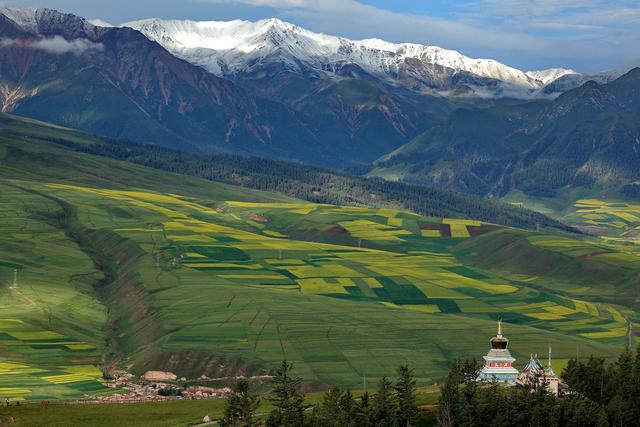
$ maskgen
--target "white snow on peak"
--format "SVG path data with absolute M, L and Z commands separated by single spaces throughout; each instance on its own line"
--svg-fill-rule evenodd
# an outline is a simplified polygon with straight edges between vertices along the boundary
M 11 7 L 0 7 L 0 13 L 6 16 L 17 24 L 18 26 L 26 31 L 33 32 L 37 32 L 38 25 L 37 22 L 37 18 L 36 18 L 38 9 L 30 7 L 19 8 Z
M 550 69 L 531 71 L 525 73 L 530 77 L 541 82 L 545 85 L 551 83 L 561 77 L 572 74 L 580 74 L 575 71 L 571 69 L 557 68 L 550 68 Z
M 496 79 L 509 84 L 528 89 L 536 89 L 543 85 L 541 81 L 519 70 L 490 59 L 472 59 L 456 51 L 412 43 L 396 44 L 377 39 L 354 40 L 317 33 L 277 19 L 267 19 L 254 22 L 239 20 L 225 22 L 217 21 L 200 22 L 192 21 L 150 19 L 122 24 L 138 30 L 162 45 L 177 56 L 201 66 L 218 75 L 229 75 L 248 71 L 274 58 L 294 69 L 299 69 L 301 65 L 320 70 L 329 64 L 339 62 L 354 63 L 371 73 L 388 77 L 395 75 L 407 60 L 417 60 L 426 65 L 437 65 L 449 68 L 456 72 L 467 72 L 486 78 Z
M 95 26 L 100 27 L 106 27 L 104 28 L 114 27 L 114 25 L 110 24 L 110 23 L 98 18 L 94 19 L 87 20 L 88 23 Z

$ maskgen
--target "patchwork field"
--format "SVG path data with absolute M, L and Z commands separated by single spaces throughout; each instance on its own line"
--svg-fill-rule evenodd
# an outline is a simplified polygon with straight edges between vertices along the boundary
M 482 357 L 499 316 L 505 319 L 514 354 L 522 360 L 531 352 L 542 353 L 550 343 L 559 359 L 566 359 L 576 354 L 614 355 L 627 343 L 627 308 L 559 294 L 529 284 L 527 277 L 504 276 L 468 266 L 459 256 L 456 247 L 467 241 L 491 237 L 501 227 L 472 221 L 426 218 L 398 210 L 342 207 L 304 203 L 260 203 L 197 198 L 174 194 L 57 184 L 20 183 L 34 193 L 13 189 L 15 200 L 38 200 L 53 213 L 66 206 L 67 216 L 58 219 L 96 261 L 97 256 L 109 263 L 105 271 L 116 277 L 99 300 L 89 289 L 76 288 L 69 277 L 59 279 L 62 286 L 96 309 L 93 329 L 53 328 L 43 328 L 43 335 L 9 335 L 12 340 L 57 350 L 66 364 L 30 360 L 36 352 L 19 351 L 3 363 L 23 363 L 31 381 L 45 381 L 47 390 L 27 386 L 27 380 L 8 393 L 28 399 L 48 395 L 67 397 L 100 391 L 100 368 L 99 351 L 126 356 L 119 362 L 139 373 L 149 369 L 170 370 L 189 377 L 226 375 L 231 373 L 264 374 L 284 358 L 292 361 L 311 386 L 324 387 L 333 384 L 356 387 L 365 375 L 372 381 L 393 371 L 400 362 L 416 367 L 421 385 L 442 377 L 453 354 Z M 92 280 L 101 279 L 88 257 L 80 251 Z M 25 298 L 44 300 L 43 292 L 26 291 Z M 105 305 L 111 314 L 111 330 L 105 330 Z M 25 320 L 24 314 L 14 312 L 2 318 Z M 547 242 L 532 236 L 533 244 L 554 245 L 553 238 Z M 1 268 L 4 282 L 10 279 L 11 268 Z M 43 236 L 31 248 L 39 251 Z M 104 351 L 104 336 L 111 345 Z M 38 323 L 47 324 L 41 313 Z
M 576 214 L 584 223 L 617 230 L 624 230 L 639 229 L 640 225 L 640 204 L 621 202 L 609 202 L 596 199 L 582 199 L 575 202 Z
M 454 355 L 482 357 L 501 316 L 515 356 L 523 363 L 532 352 L 544 353 L 550 343 L 560 366 L 576 354 L 612 357 L 628 344 L 627 327 L 638 318 L 631 303 L 639 267 L 629 251 L 614 243 L 510 229 L 469 219 L 422 217 L 402 210 L 323 205 L 162 172 L 80 153 L 61 154 L 26 142 L 1 148 L 12 157 L 0 175 L 0 399 L 68 399 L 109 392 L 101 382 L 102 370 L 118 365 L 139 374 L 147 370 L 168 370 L 188 378 L 268 374 L 283 358 L 292 361 L 311 389 L 334 385 L 360 387 L 365 376 L 370 383 L 393 372 L 401 362 L 415 367 L 420 385 L 440 380 Z M 14 269 L 18 272 L 18 288 L 13 287 Z
M 47 200 L 9 185 L 0 184 L 2 199 L 0 206 L 0 298 L 0 398 L 12 400 L 66 398 L 77 398 L 86 393 L 102 393 L 108 390 L 101 384 L 101 368 L 104 348 L 105 308 L 93 294 L 93 286 L 103 275 L 93 267 L 91 259 L 66 237 L 65 233 L 49 223 L 54 219 L 48 215 L 56 211 L 56 205 Z M 14 284 L 14 271 L 17 272 L 17 288 Z

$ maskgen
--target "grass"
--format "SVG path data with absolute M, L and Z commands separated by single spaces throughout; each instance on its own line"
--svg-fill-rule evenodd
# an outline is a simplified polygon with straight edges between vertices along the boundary
M 45 419 L 47 426 L 60 427 L 81 426 L 89 424 L 94 427 L 110 426 L 141 425 L 160 427 L 166 426 L 191 425 L 201 423 L 204 417 L 208 415 L 213 420 L 221 418 L 224 412 L 225 400 L 184 400 L 155 403 L 89 405 L 85 404 L 52 404 L 45 408 L 38 404 L 31 404 L 8 408 L 0 406 L 0 422 L 3 418 L 14 417 L 16 427 L 39 426 Z M 433 405 L 437 403 L 439 396 L 439 389 L 435 387 L 425 387 L 418 389 L 417 403 L 422 406 Z M 273 408 L 267 398 L 263 396 L 257 412 L 259 417 L 263 417 Z M 316 404 L 322 401 L 323 393 L 306 393 L 306 401 L 310 404 Z M 354 395 L 357 399 L 362 395 L 362 391 L 354 391 Z
M 268 374 L 283 358 L 292 361 L 310 389 L 360 386 L 364 375 L 373 383 L 405 362 L 414 367 L 420 386 L 442 379 L 454 355 L 481 357 L 487 350 L 487 339 L 495 333 L 495 320 L 502 315 L 514 355 L 523 362 L 531 352 L 543 353 L 550 343 L 559 359 L 569 359 L 580 347 L 580 354 L 613 357 L 626 345 L 624 316 L 636 316 L 618 302 L 606 299 L 626 282 L 607 283 L 597 289 L 587 273 L 567 279 L 542 255 L 562 253 L 573 263 L 584 253 L 583 244 L 472 221 L 425 217 L 393 209 L 372 209 L 307 203 L 276 194 L 263 193 L 150 170 L 141 167 L 54 148 L 28 140 L 18 143 L 4 140 L 11 160 L 0 174 L 3 233 L 0 237 L 0 320 L 1 363 L 11 364 L 14 376 L 0 386 L 6 395 L 34 400 L 44 398 L 72 399 L 105 392 L 97 373 L 114 361 L 140 374 L 147 370 L 169 370 L 186 377 Z M 627 271 L 611 261 L 601 277 L 617 277 Z M 7 287 L 17 267 L 21 283 L 18 292 Z M 535 273 L 513 269 L 519 262 L 537 267 Z M 483 253 L 486 263 L 473 258 L 473 251 Z
M 75 398 L 83 395 L 85 391 L 99 393 L 108 391 L 100 382 L 101 370 L 94 367 L 101 364 L 104 347 L 103 333 L 107 317 L 106 309 L 98 299 L 93 296 L 93 286 L 101 277 L 101 273 L 95 269 L 90 258 L 65 236 L 64 232 L 49 224 L 57 206 L 46 200 L 11 186 L 0 184 L 3 203 L 0 204 L 0 257 L 0 301 L 0 397 L 15 400 L 47 398 Z M 18 288 L 11 289 L 14 268 L 18 271 Z
M 351 386 L 359 383 L 363 375 L 375 379 L 392 372 L 399 360 L 415 364 L 421 384 L 428 384 L 444 374 L 450 354 L 484 354 L 486 338 L 493 333 L 493 321 L 500 312 L 513 322 L 513 336 L 524 335 L 528 344 L 535 345 L 537 333 L 545 343 L 551 341 L 560 353 L 574 354 L 576 345 L 604 354 L 623 344 L 624 337 L 603 334 L 588 337 L 580 334 L 617 331 L 624 326 L 605 309 L 593 314 L 575 311 L 573 300 L 555 297 L 550 308 L 531 310 L 519 306 L 552 297 L 518 282 L 466 266 L 452 253 L 461 238 L 430 238 L 422 236 L 420 224 L 442 222 L 406 213 L 319 205 L 313 206 L 292 204 L 226 203 L 184 203 L 182 198 L 126 191 L 95 189 L 65 185 L 47 185 L 47 192 L 80 207 L 96 228 L 111 228 L 128 240 L 133 241 L 146 253 L 135 267 L 147 292 L 152 293 L 151 309 L 160 315 L 155 327 L 164 331 L 153 355 L 138 351 L 129 356 L 135 370 L 176 359 L 166 368 L 191 377 L 202 372 L 202 360 L 191 361 L 189 366 L 178 362 L 187 354 L 212 352 L 224 360 L 239 359 L 249 374 L 265 373 L 281 359 L 291 359 L 308 382 L 322 388 L 332 384 Z M 591 316 L 598 327 L 562 327 L 567 322 Z M 108 215 L 115 206 L 136 213 L 126 218 Z M 452 330 L 465 337 L 466 344 L 448 339 Z M 389 218 L 402 218 L 402 226 L 387 226 Z M 479 223 L 449 221 L 448 225 L 479 226 Z M 288 235 L 287 239 L 273 236 L 265 231 Z M 487 332 L 481 336 L 474 333 L 480 326 Z M 161 261 L 160 268 L 154 267 L 157 256 Z M 259 225 L 249 218 L 261 217 Z

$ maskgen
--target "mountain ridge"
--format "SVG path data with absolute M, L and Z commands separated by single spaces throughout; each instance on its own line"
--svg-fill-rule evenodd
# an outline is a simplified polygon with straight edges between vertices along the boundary
M 273 18 L 256 21 L 210 21 L 166 20 L 152 18 L 122 24 L 139 30 L 162 45 L 177 56 L 203 67 L 216 75 L 239 80 L 249 78 L 256 70 L 267 69 L 274 63 L 281 62 L 288 71 L 310 73 L 316 78 L 335 78 L 332 68 L 341 63 L 353 64 L 387 82 L 429 93 L 435 92 L 446 96 L 458 93 L 455 89 L 464 86 L 476 96 L 532 97 L 553 95 L 544 91 L 545 87 L 562 77 L 586 78 L 588 76 L 569 69 L 556 68 L 525 72 L 491 59 L 473 59 L 453 50 L 414 43 L 391 43 L 377 38 L 354 40 L 313 32 L 296 25 Z
M 532 103 L 515 106 L 456 110 L 446 121 L 416 138 L 411 142 L 378 160 L 371 176 L 392 177 L 449 188 L 485 196 L 502 196 L 513 190 L 521 190 L 530 195 L 549 196 L 562 187 L 587 187 L 600 186 L 614 193 L 640 178 L 636 165 L 640 160 L 640 68 L 636 68 L 612 82 L 603 85 L 592 81 L 563 94 L 551 103 Z

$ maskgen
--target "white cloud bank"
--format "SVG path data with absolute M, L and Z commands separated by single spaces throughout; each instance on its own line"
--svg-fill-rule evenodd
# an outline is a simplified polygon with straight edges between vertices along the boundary
M 99 43 L 95 43 L 87 39 L 79 38 L 81 39 L 67 40 L 60 36 L 55 36 L 50 38 L 45 38 L 36 40 L 4 39 L 0 40 L 0 46 L 4 47 L 13 46 L 24 47 L 44 51 L 51 54 L 62 55 L 69 53 L 78 56 L 92 52 L 100 51 L 104 49 L 103 45 Z

